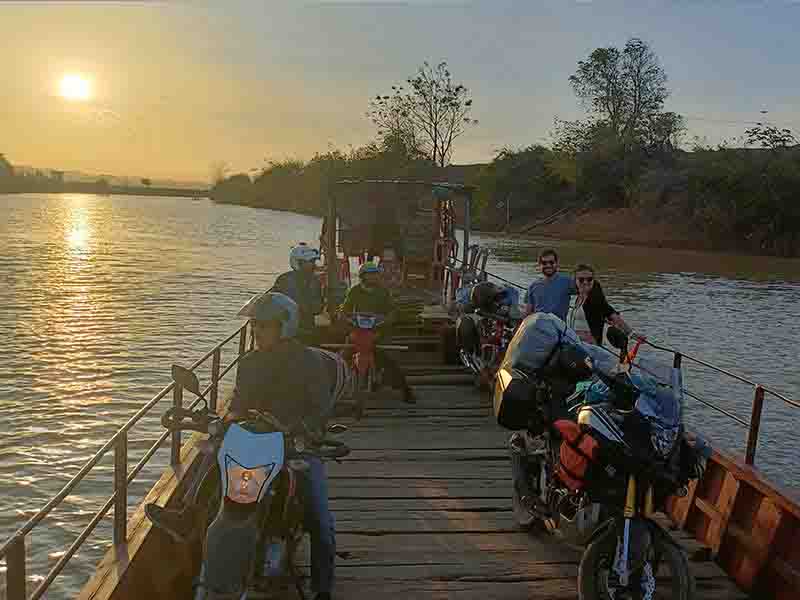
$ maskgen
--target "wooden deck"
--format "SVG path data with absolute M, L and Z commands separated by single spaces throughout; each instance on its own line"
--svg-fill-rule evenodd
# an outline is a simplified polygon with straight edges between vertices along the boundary
M 469 385 L 417 386 L 418 404 L 410 409 L 387 391 L 360 423 L 345 421 L 352 429 L 342 437 L 354 450 L 342 463 L 329 465 L 331 506 L 337 521 L 337 598 L 351 600 L 379 598 L 540 599 L 557 600 L 577 599 L 577 568 L 581 553 L 546 534 L 530 534 L 516 529 L 510 510 L 511 479 L 506 447 L 507 432 L 500 429 L 490 415 L 489 400 Z M 681 532 L 672 533 L 686 545 L 688 552 L 706 560 L 689 562 L 697 581 L 698 599 L 726 599 L 746 598 L 719 567 L 700 553 L 697 543 Z

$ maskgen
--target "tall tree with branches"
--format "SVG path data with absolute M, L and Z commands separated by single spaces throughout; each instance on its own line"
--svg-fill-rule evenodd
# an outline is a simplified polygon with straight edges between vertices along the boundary
M 616 47 L 596 48 L 586 60 L 579 61 L 577 70 L 569 79 L 576 96 L 585 103 L 596 118 L 607 123 L 615 136 L 627 146 L 640 142 L 639 135 L 650 126 L 663 130 L 666 124 L 680 124 L 676 119 L 665 120 L 657 118 L 662 111 L 664 103 L 669 94 L 666 86 L 667 76 L 657 56 L 647 43 L 637 38 L 631 38 L 621 51 Z M 659 131 L 658 137 L 664 138 L 664 131 Z
M 378 126 L 378 134 L 383 138 L 391 137 L 402 141 L 405 146 L 430 159 L 435 164 L 444 168 L 451 160 L 455 141 L 465 133 L 468 127 L 478 123 L 471 116 L 473 101 L 468 89 L 462 84 L 455 83 L 446 61 L 433 66 L 426 61 L 414 77 L 407 79 L 407 87 L 400 85 L 392 86 L 392 93 L 388 95 L 378 95 L 371 101 L 368 116 Z

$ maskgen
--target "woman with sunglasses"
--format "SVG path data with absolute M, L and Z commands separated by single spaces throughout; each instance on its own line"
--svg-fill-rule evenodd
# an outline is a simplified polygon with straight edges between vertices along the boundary
M 631 329 L 625 322 L 617 311 L 609 304 L 599 283 L 595 279 L 595 273 L 592 266 L 585 264 L 578 264 L 575 270 L 575 284 L 578 293 L 573 304 L 570 308 L 567 319 L 567 325 L 576 332 L 583 341 L 601 346 L 603 342 L 604 327 L 606 322 L 630 335 Z

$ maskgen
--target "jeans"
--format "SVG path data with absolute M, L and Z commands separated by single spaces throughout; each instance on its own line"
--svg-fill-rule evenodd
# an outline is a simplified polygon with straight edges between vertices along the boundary
M 305 512 L 304 519 L 304 525 L 311 537 L 311 564 L 312 590 L 317 593 L 331 593 L 334 582 L 335 560 L 335 525 L 334 518 L 328 507 L 328 492 L 326 468 L 324 464 L 319 458 L 311 456 L 305 456 L 310 468 L 302 474 L 302 489 Z

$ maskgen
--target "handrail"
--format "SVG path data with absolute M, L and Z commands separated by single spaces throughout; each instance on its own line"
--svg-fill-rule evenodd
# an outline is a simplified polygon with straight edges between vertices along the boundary
M 127 469 L 128 432 L 163 399 L 172 391 L 174 395 L 173 400 L 180 400 L 182 388 L 173 382 L 166 386 L 129 418 L 62 488 L 52 499 L 0 546 L 0 559 L 7 558 L 7 600 L 39 600 L 72 557 L 112 507 L 114 507 L 114 545 L 124 543 L 126 538 L 127 506 L 127 488 L 156 452 L 170 436 L 180 446 L 180 437 L 168 431 L 161 434 L 129 473 Z M 111 448 L 115 448 L 114 481 L 114 491 L 104 504 L 93 516 L 91 520 L 34 590 L 28 599 L 25 590 L 25 541 L 28 534 L 59 505 L 98 463 Z M 220 381 L 239 361 L 247 349 L 248 324 L 244 324 L 190 366 L 193 371 L 212 357 L 211 382 L 203 391 L 204 395 L 211 392 L 212 410 L 216 410 L 216 400 Z M 238 354 L 231 363 L 221 370 L 221 349 L 238 336 Z M 194 408 L 202 401 L 199 397 L 189 407 Z M 173 447 L 173 458 L 179 455 L 179 448 Z M 252 335 L 249 343 L 252 348 Z
M 748 428 L 748 435 L 746 443 L 745 463 L 752 466 L 755 461 L 755 454 L 760 427 L 763 404 L 765 394 L 769 394 L 781 400 L 785 403 L 795 408 L 800 408 L 800 403 L 773 389 L 697 357 L 686 354 L 681 351 L 662 345 L 642 336 L 644 342 L 656 350 L 667 352 L 700 365 L 754 387 L 754 393 L 751 410 L 751 418 L 749 422 L 718 406 L 683 389 L 683 393 L 733 420 L 737 423 Z M 519 284 L 487 271 L 484 268 L 483 272 L 488 276 L 523 290 L 527 288 Z M 454 257 L 455 262 L 461 263 L 461 268 L 457 269 L 453 266 L 446 267 L 455 272 L 469 267 L 464 261 Z

